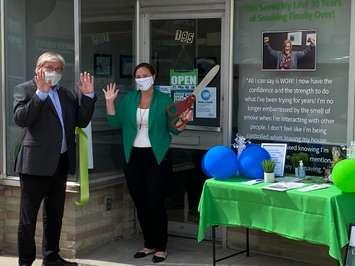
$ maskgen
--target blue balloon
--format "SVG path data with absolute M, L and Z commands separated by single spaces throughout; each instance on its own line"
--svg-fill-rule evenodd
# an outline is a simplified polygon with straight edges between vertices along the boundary
M 243 150 L 238 159 L 239 172 L 240 174 L 241 175 L 251 179 L 256 179 L 263 178 L 263 174 L 264 172 L 262 166 L 262 160 L 266 160 L 271 158 L 270 155 L 267 150 L 266 150 L 259 145 L 255 144 L 247 144 L 245 149 Z
M 207 176 L 216 178 L 217 179 L 225 179 L 230 177 L 236 175 L 238 168 L 238 161 L 236 153 L 230 148 L 222 145 L 211 147 L 204 156 L 201 163 L 201 167 L 203 171 Z
M 201 161 L 201 168 L 204 173 L 208 176 L 207 171 L 205 165 L 205 160 L 206 156 L 204 156 Z

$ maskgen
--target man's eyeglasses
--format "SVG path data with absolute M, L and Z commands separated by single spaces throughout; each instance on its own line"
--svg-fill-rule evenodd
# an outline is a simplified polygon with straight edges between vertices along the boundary
M 49 72 L 54 72 L 52 71 L 58 72 L 62 72 L 63 70 L 63 68 L 61 67 L 55 68 L 50 66 L 48 67 L 44 67 L 45 70 Z

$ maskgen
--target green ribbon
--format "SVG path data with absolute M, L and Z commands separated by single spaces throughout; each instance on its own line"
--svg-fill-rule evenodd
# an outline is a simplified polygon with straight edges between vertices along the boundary
M 79 164 L 80 186 L 80 201 L 76 201 L 75 204 L 78 206 L 83 206 L 87 204 L 89 200 L 89 187 L 88 166 L 88 138 L 86 134 L 83 129 L 76 127 L 76 128 L 75 132 L 78 137 L 79 141 Z

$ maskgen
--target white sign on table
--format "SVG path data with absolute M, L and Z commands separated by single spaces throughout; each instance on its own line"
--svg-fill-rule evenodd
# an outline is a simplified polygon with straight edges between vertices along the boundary
M 283 143 L 262 143 L 261 146 L 262 147 L 268 151 L 271 157 L 271 158 L 275 163 L 275 176 L 284 176 L 284 170 L 286 155 L 287 148 L 287 144 Z

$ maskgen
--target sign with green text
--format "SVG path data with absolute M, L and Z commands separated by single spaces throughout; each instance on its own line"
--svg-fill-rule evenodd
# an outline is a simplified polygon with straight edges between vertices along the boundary
M 268 0 L 270 1 L 248 1 L 247 5 L 243 6 L 248 15 L 249 22 L 264 22 L 287 23 L 295 21 L 297 22 L 304 21 L 316 21 L 335 20 L 338 9 L 345 6 L 346 2 L 345 0 L 303 0 L 281 1 Z
M 170 86 L 171 84 L 173 90 L 192 90 L 196 87 L 198 79 L 198 70 L 194 69 L 190 71 L 179 71 L 172 69 L 170 71 Z

